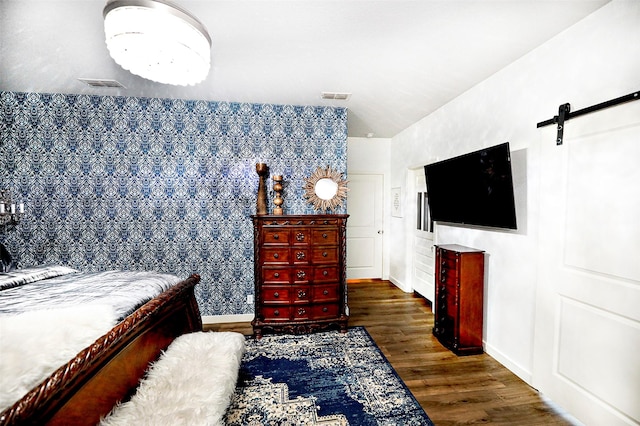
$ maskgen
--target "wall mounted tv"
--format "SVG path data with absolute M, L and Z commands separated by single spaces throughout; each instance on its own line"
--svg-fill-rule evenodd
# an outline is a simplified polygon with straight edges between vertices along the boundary
M 517 229 L 509 142 L 424 166 L 427 186 L 428 202 L 432 220 L 437 221 L 509 229 Z

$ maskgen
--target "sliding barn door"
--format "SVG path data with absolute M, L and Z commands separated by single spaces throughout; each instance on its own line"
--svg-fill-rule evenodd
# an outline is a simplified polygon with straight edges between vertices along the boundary
M 552 125 L 541 129 L 540 246 L 539 258 L 540 266 L 536 308 L 536 322 L 533 385 L 587 425 L 630 425 L 640 423 L 640 100 L 572 119 L 565 123 L 565 138 L 563 146 L 555 146 L 556 131 Z

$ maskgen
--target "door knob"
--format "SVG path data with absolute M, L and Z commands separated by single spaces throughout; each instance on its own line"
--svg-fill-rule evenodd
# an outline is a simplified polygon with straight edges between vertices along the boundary
M 382 230 L 378 230 L 377 233 L 379 234 L 383 234 L 384 231 Z

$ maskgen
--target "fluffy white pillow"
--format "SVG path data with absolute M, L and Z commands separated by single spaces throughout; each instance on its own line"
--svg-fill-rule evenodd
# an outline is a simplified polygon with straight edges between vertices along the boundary
M 230 332 L 196 332 L 180 336 L 174 340 L 165 352 L 149 369 L 146 376 L 141 382 L 134 396 L 128 401 L 118 406 L 100 423 L 104 426 L 148 425 L 153 426 L 174 425 L 223 425 L 222 420 L 234 392 L 241 360 L 245 350 L 245 339 L 242 334 Z

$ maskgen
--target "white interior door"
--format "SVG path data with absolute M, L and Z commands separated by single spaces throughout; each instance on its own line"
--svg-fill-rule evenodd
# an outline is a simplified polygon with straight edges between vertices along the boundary
M 412 236 L 413 240 L 412 249 L 412 282 L 413 290 L 433 302 L 435 297 L 434 252 L 434 247 L 433 235 L 428 207 L 428 196 L 426 186 L 425 174 L 423 168 L 410 171 L 413 176 L 414 186 L 413 196 L 415 204 L 413 209 L 413 231 Z
M 349 188 L 347 204 L 347 211 L 349 215 L 347 223 L 347 279 L 374 278 L 382 278 L 382 267 L 383 261 L 382 257 L 383 229 L 383 175 L 369 174 L 349 174 Z
M 565 123 L 565 141 L 560 147 L 555 144 L 555 130 L 550 126 L 541 130 L 540 247 L 540 267 L 536 306 L 533 385 L 587 425 L 628 425 L 640 423 L 640 116 L 640 102 L 632 102 L 576 118 Z

